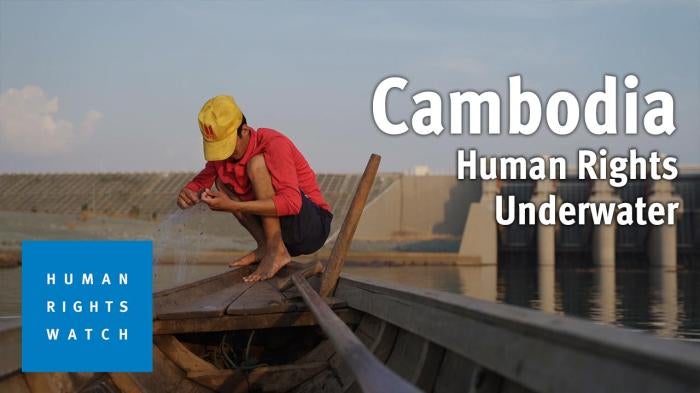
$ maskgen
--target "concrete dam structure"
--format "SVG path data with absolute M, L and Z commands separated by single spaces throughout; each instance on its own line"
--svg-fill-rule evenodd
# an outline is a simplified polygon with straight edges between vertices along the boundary
M 566 264 L 611 266 L 618 262 L 629 266 L 662 265 L 690 264 L 700 256 L 700 167 L 681 167 L 681 175 L 673 183 L 632 181 L 620 189 L 602 190 L 600 184 L 572 179 L 559 182 L 552 190 L 561 200 L 574 203 L 588 201 L 593 194 L 610 193 L 609 197 L 629 202 L 641 196 L 647 198 L 657 195 L 681 199 L 683 208 L 674 226 L 619 226 L 613 228 L 589 225 L 556 226 L 520 225 L 498 226 L 494 220 L 493 201 L 496 194 L 513 195 L 518 202 L 532 200 L 539 190 L 548 190 L 532 181 L 508 181 L 498 184 L 494 182 L 460 181 L 450 175 L 429 175 L 421 176 L 387 173 L 378 175 L 356 235 L 356 241 L 375 242 L 411 242 L 419 244 L 438 241 L 437 251 L 448 251 L 480 258 L 482 264 L 495 264 L 499 260 L 510 263 L 528 263 L 536 259 L 542 264 Z M 177 210 L 173 199 L 179 190 L 195 173 L 175 173 L 16 174 L 0 174 L 0 212 L 67 214 L 89 213 L 151 221 L 158 221 Z M 332 207 L 335 217 L 332 231 L 337 232 L 359 178 L 359 174 L 318 174 L 319 184 Z M 241 237 L 248 236 L 242 228 L 235 229 L 230 217 L 214 214 L 208 226 Z M 32 215 L 23 215 L 28 221 Z

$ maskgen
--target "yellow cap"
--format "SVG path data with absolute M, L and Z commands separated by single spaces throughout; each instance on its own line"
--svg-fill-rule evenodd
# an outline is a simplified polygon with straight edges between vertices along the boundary
M 233 154 L 237 141 L 237 130 L 242 123 L 243 115 L 232 96 L 220 95 L 209 99 L 203 106 L 198 115 L 198 121 L 203 140 L 204 154 L 206 161 L 218 161 L 227 159 Z

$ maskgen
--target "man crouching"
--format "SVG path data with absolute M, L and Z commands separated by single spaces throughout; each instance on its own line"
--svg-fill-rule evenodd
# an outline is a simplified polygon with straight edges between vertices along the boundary
M 198 115 L 199 126 L 203 139 L 205 158 L 207 162 L 204 169 L 180 191 L 177 203 L 180 208 L 188 208 L 202 201 L 214 210 L 232 213 L 254 238 L 258 244 L 256 250 L 230 263 L 231 268 L 261 262 L 255 272 L 243 278 L 245 282 L 254 282 L 271 278 L 295 256 L 313 253 L 323 246 L 329 234 L 332 215 L 316 181 L 316 175 L 304 157 L 289 138 L 277 131 L 264 128 L 254 129 L 247 125 L 245 117 L 231 96 L 216 96 L 205 103 Z

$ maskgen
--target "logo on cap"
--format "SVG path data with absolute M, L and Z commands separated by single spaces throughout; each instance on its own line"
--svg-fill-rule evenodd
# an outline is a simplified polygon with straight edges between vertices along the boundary
M 211 125 L 207 125 L 200 122 L 200 127 L 206 139 L 211 140 L 215 140 L 216 136 Z

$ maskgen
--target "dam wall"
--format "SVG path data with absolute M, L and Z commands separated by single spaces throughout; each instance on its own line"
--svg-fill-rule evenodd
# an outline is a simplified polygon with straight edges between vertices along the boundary
M 438 236 L 457 237 L 461 236 L 471 203 L 479 200 L 481 193 L 480 182 L 459 181 L 452 175 L 428 176 L 400 175 L 393 183 L 368 205 L 358 227 L 356 238 L 365 240 L 401 237 L 423 237 Z

